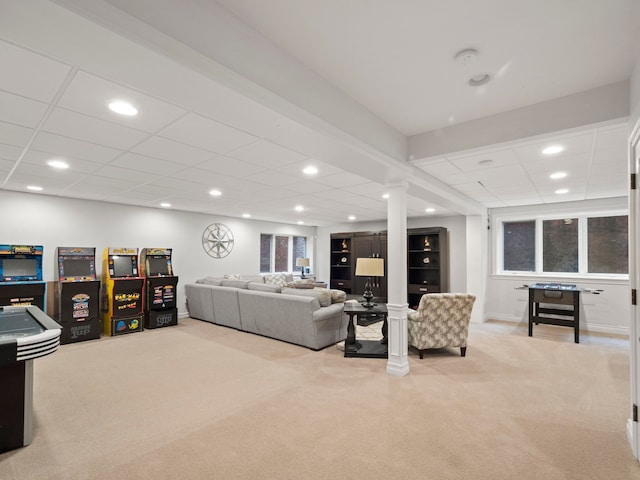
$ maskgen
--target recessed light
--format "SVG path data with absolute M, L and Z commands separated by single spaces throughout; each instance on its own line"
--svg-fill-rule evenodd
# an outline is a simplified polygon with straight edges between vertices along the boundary
M 127 116 L 132 116 L 137 115 L 138 111 L 134 106 L 127 102 L 123 101 L 112 101 L 109 105 L 109 109 L 116 113 Z
M 217 197 L 222 195 L 222 192 L 220 190 L 216 189 L 213 189 L 209 191 L 209 194 L 212 196 Z
M 460 64 L 465 66 L 473 62 L 477 59 L 478 53 L 475 49 L 466 49 L 457 53 L 455 57 L 456 62 Z
M 65 169 L 69 168 L 69 165 L 65 162 L 61 160 L 51 160 L 47 162 L 48 165 L 54 168 L 61 169 Z
M 348 218 L 348 220 L 352 221 L 356 219 L 356 217 L 354 215 L 350 215 Z
M 471 86 L 475 87 L 484 85 L 490 81 L 491 77 L 489 74 L 480 74 L 472 77 L 468 80 L 468 84 Z
M 554 172 L 548 177 L 551 179 L 561 179 L 567 177 L 567 173 L 565 172 Z
M 559 189 L 555 191 L 555 194 L 565 194 L 569 193 L 569 190 L 565 188 L 561 189 Z
M 547 147 L 542 150 L 542 153 L 546 155 L 551 155 L 562 152 L 564 149 L 564 147 L 559 145 L 554 145 Z
M 247 213 L 243 213 L 242 216 L 244 218 L 250 218 L 251 216 L 251 214 Z
M 382 197 L 383 199 L 387 199 L 389 198 L 389 194 L 387 193 L 383 194 Z
M 28 187 L 27 185 L 27 189 L 33 191 L 42 191 L 43 189 L 42 187 L 33 185 L 29 185 Z
M 304 221 L 298 221 L 297 224 L 299 225 L 303 225 L 304 223 Z
M 314 166 L 308 166 L 303 169 L 303 173 L 307 175 L 314 175 L 318 173 L 318 169 Z
M 171 204 L 169 203 L 164 202 L 160 204 L 161 207 L 166 208 L 172 207 L 171 206 Z
M 425 210 L 427 213 L 431 213 L 435 212 L 435 208 L 429 207 L 430 208 L 426 208 Z
M 304 211 L 304 207 L 302 205 L 298 205 L 296 206 L 295 207 L 295 211 L 300 212 Z

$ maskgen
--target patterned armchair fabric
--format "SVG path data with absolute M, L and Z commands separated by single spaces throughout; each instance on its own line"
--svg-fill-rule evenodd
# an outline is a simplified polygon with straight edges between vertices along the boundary
M 417 311 L 413 311 L 408 314 L 408 333 L 409 345 L 418 349 L 420 359 L 423 359 L 423 350 L 433 348 L 460 347 L 462 357 L 466 355 L 468 327 L 473 306 L 476 297 L 470 294 L 450 293 L 435 293 L 422 295 Z

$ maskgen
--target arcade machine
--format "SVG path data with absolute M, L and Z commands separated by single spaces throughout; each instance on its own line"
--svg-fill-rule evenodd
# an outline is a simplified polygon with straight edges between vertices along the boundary
M 145 320 L 144 327 L 150 329 L 168 326 L 177 325 L 176 291 L 177 289 L 178 277 L 173 275 L 171 255 L 173 250 L 169 248 L 143 248 L 140 255 L 140 267 L 142 274 L 146 279 L 145 298 Z
M 64 344 L 100 338 L 102 330 L 99 305 L 100 287 L 100 281 L 96 279 L 95 260 L 95 248 L 79 247 L 57 247 L 58 282 L 54 285 L 57 302 L 54 316 L 63 328 L 60 342 Z
M 139 276 L 138 269 L 138 248 L 115 248 L 107 247 L 104 252 L 102 273 L 103 281 L 102 285 L 103 297 L 103 331 L 105 335 L 112 336 L 141 331 L 143 330 L 143 300 L 144 278 Z
M 34 305 L 45 311 L 46 298 L 45 293 L 46 286 L 42 276 L 42 269 L 43 247 L 30 245 L 0 245 L 0 305 L 15 306 L 27 306 Z

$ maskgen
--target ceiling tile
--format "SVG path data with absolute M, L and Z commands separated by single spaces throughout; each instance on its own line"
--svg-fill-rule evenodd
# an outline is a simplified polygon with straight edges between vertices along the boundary
M 217 173 L 243 178 L 266 170 L 266 166 L 261 166 L 225 156 L 217 156 L 197 165 L 197 168 Z
M 337 188 L 343 188 L 350 187 L 358 185 L 365 183 L 371 183 L 367 179 L 359 175 L 354 174 L 349 172 L 343 172 L 343 173 L 331 175 L 324 177 L 318 178 L 317 182 L 323 184 Z
M 66 76 L 71 70 L 70 66 L 0 40 L 0 65 L 2 65 L 2 73 L 0 77 L 0 89 L 9 92 L 43 102 L 48 103 L 52 101 L 57 91 L 62 84 Z
M 480 152 L 469 155 L 457 156 L 450 156 L 447 158 L 451 164 L 457 167 L 460 171 L 467 172 L 472 172 L 489 168 L 494 168 L 511 165 L 519 163 L 519 159 L 511 148 L 495 150 L 488 150 L 485 152 Z
M 556 158 L 566 155 L 591 154 L 593 148 L 595 131 L 591 130 L 586 132 L 574 133 L 563 135 L 551 135 L 528 142 L 524 141 L 517 143 L 514 149 L 517 156 L 523 164 L 539 160 Z M 542 154 L 542 150 L 547 147 L 556 144 L 564 146 L 565 150 L 559 154 L 549 155 Z
M 186 110 L 124 86 L 103 79 L 80 70 L 73 78 L 59 102 L 58 106 L 80 113 L 114 123 L 151 133 L 155 132 L 168 125 L 187 113 Z M 120 115 L 111 111 L 107 106 L 113 100 L 127 101 L 137 108 L 139 114 L 132 116 Z
M 130 151 L 139 154 L 162 159 L 172 162 L 190 166 L 200 163 L 212 157 L 212 153 L 196 147 L 157 136 L 153 136 L 140 143 Z
M 137 174 L 142 178 L 144 178 L 144 173 L 148 173 L 160 175 L 171 175 L 184 169 L 185 165 L 167 161 L 165 160 L 128 152 L 123 154 L 110 163 L 110 165 L 131 169 L 142 173 Z
M 47 132 L 109 147 L 119 149 L 126 150 L 134 146 L 148 136 L 146 133 L 109 122 L 84 115 L 60 108 L 56 108 L 52 113 L 45 123 L 42 129 Z
M 444 178 L 452 175 L 461 173 L 461 171 L 458 167 L 454 165 L 447 159 L 437 159 L 430 161 L 424 161 L 416 162 L 414 165 L 421 170 L 429 174 L 439 178 Z
M 5 122 L 26 127 L 36 127 L 42 118 L 47 109 L 47 104 L 34 100 L 0 91 L 0 109 L 3 113 L 2 118 Z
M 20 156 L 23 150 L 23 149 L 12 145 L 0 144 L 0 158 L 7 160 L 17 161 Z
M 275 168 L 306 160 L 310 157 L 297 152 L 265 140 L 261 140 L 252 144 L 229 153 L 228 156 L 270 168 Z
M 119 155 L 124 152 L 121 150 L 76 139 L 44 132 L 39 132 L 32 145 L 32 149 L 48 153 L 63 158 L 74 158 L 87 160 L 100 163 L 108 163 Z
M 0 122 L 0 143 L 19 147 L 23 147 L 26 145 L 33 134 L 34 129 L 29 128 L 4 122 Z
M 254 182 L 266 185 L 277 187 L 286 186 L 300 181 L 297 178 L 291 175 L 284 174 L 280 172 L 274 171 L 265 171 L 262 172 L 246 176 L 246 179 Z
M 220 154 L 224 154 L 230 151 L 257 141 L 258 137 L 234 128 L 196 114 L 190 113 L 167 127 L 158 132 L 160 136 L 191 145 Z

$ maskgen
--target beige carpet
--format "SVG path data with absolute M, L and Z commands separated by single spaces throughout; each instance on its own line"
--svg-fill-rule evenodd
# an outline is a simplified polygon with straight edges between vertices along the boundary
M 492 322 L 472 326 L 466 359 L 457 350 L 433 352 L 421 360 L 411 351 L 409 376 L 398 378 L 385 373 L 386 360 L 347 358 L 334 346 L 318 352 L 186 318 L 178 326 L 63 346 L 56 354 L 35 361 L 35 438 L 31 446 L 0 455 L 1 480 L 50 479 L 317 479 L 352 478 L 387 479 L 640 479 L 640 465 L 634 460 L 624 432 L 629 408 L 629 365 L 627 341 L 612 337 L 583 335 L 581 345 L 572 343 L 570 329 L 538 325 L 532 339 L 526 336 L 526 327 Z

